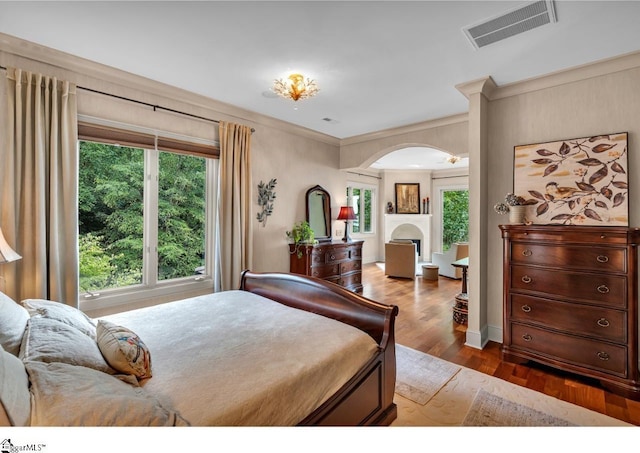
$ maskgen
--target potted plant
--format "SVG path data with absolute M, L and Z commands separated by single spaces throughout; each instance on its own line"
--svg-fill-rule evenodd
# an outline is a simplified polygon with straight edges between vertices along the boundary
M 494 207 L 494 211 L 502 215 L 509 213 L 510 222 L 515 224 L 520 223 L 525 223 L 526 200 L 522 197 L 509 192 L 505 197 L 505 201 L 497 204 Z
M 296 246 L 292 249 L 291 253 L 297 253 L 298 258 L 302 258 L 302 251 L 300 245 L 313 244 L 317 243 L 314 232 L 307 221 L 301 221 L 296 223 L 290 231 L 286 231 L 286 237 Z

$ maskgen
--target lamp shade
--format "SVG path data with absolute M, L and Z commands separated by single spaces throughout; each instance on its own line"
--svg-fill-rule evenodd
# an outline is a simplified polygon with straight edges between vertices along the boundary
M 338 214 L 337 220 L 353 220 L 357 219 L 352 206 L 344 206 L 340 208 L 339 216 Z
M 4 237 L 1 228 L 0 231 L 0 263 L 5 263 L 15 261 L 23 258 L 11 248 Z

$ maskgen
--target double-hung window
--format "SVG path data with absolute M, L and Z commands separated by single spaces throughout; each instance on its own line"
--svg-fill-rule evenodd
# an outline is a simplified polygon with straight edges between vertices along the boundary
M 79 233 L 81 306 L 87 309 L 98 308 L 139 300 L 164 298 L 212 287 L 214 243 L 215 196 L 218 162 L 218 149 L 214 144 L 152 131 L 126 130 L 81 123 L 79 129 Z
M 349 205 L 353 207 L 356 218 L 350 223 L 351 233 L 356 235 L 361 234 L 371 234 L 375 233 L 375 195 L 376 191 L 375 186 L 368 185 L 360 183 L 349 183 L 347 187 L 347 198 Z

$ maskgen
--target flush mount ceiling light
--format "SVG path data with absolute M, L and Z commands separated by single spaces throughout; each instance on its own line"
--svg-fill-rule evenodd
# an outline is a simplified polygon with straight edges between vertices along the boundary
M 273 90 L 276 94 L 284 98 L 296 101 L 309 98 L 317 94 L 319 90 L 315 81 L 309 78 L 305 78 L 302 74 L 295 73 L 290 75 L 285 79 L 277 79 L 274 81 Z

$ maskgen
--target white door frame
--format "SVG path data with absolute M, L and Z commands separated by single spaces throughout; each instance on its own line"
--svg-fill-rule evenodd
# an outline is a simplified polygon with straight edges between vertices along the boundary
M 443 207 L 443 194 L 445 191 L 458 190 L 469 190 L 468 176 L 432 176 L 432 190 L 433 198 L 431 207 L 433 216 L 432 219 L 432 237 L 431 248 L 432 252 L 442 252 L 443 222 L 442 223 Z

